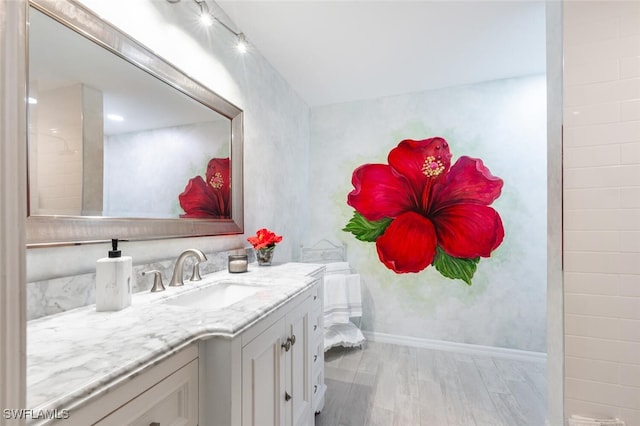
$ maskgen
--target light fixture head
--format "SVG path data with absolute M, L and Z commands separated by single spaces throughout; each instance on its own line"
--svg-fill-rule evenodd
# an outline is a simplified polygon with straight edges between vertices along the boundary
M 204 0 L 199 1 L 195 0 L 195 2 L 199 5 L 200 9 L 200 15 L 199 19 L 201 24 L 208 27 L 212 25 L 213 24 L 213 20 L 209 10 L 208 6 Z
M 247 52 L 248 44 L 246 37 L 243 32 L 238 35 L 238 40 L 236 46 L 239 52 L 243 54 Z

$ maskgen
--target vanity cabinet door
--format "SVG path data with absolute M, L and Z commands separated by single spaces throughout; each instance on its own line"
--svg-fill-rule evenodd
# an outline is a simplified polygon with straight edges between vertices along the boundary
M 285 326 L 285 319 L 281 318 L 242 348 L 242 426 L 277 426 L 284 425 L 285 414 L 284 409 L 285 392 L 284 388 L 285 376 L 283 351 L 282 344 L 287 339 L 282 339 Z
M 311 323 L 310 318 L 311 298 L 306 298 L 242 348 L 242 426 L 309 426 L 313 424 L 311 404 L 312 399 L 311 372 Z

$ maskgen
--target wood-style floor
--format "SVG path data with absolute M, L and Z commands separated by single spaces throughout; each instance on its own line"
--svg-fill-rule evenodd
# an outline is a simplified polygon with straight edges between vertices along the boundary
M 327 390 L 324 409 L 316 417 L 316 426 L 541 426 L 545 425 L 546 409 L 546 368 L 544 363 L 521 361 L 370 342 L 362 349 L 333 348 L 325 354 L 325 365 Z

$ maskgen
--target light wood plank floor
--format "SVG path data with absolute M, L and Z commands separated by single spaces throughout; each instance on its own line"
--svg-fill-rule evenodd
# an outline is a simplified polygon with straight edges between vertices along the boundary
M 325 354 L 325 365 L 327 390 L 324 410 L 316 416 L 316 426 L 545 426 L 546 406 L 546 367 L 544 363 L 519 361 L 379 343 L 369 341 L 364 349 L 333 348 Z

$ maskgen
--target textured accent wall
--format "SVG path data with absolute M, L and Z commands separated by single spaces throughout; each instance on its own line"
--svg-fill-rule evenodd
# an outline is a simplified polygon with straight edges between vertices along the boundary
M 310 223 L 307 240 L 309 245 L 323 238 L 346 242 L 349 263 L 362 276 L 364 313 L 361 326 L 367 331 L 423 339 L 430 339 L 541 352 L 546 352 L 546 210 L 547 206 L 546 87 L 544 76 L 538 75 L 414 93 L 398 96 L 318 107 L 311 109 L 310 179 Z M 493 174 L 504 180 L 502 195 L 491 205 L 500 213 L 505 229 L 504 241 L 490 256 L 480 261 L 471 286 L 462 281 L 445 278 L 431 266 L 418 273 L 396 274 L 385 267 L 378 259 L 375 244 L 362 242 L 342 230 L 352 216 L 353 209 L 347 205 L 347 195 L 353 188 L 351 181 L 353 169 L 365 163 L 387 163 L 387 153 L 403 139 L 422 139 L 434 136 L 446 138 L 453 156 L 452 163 L 463 155 L 481 159 Z
M 565 344 L 565 415 L 578 414 L 596 417 L 619 417 L 631 425 L 640 424 L 640 1 L 578 2 L 564 2 L 564 228 Z

